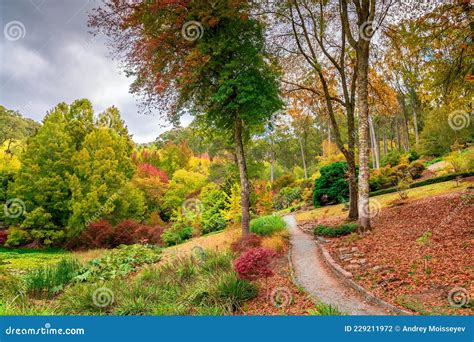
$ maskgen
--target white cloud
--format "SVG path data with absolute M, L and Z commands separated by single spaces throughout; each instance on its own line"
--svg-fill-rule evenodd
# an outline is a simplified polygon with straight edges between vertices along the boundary
M 37 52 L 21 45 L 17 42 L 12 42 L 10 43 L 5 43 L 5 47 L 3 49 L 2 57 L 0 61 L 0 75 L 4 78 L 22 82 L 23 81 L 27 81 L 31 78 L 35 78 L 47 72 L 51 66 L 47 60 Z

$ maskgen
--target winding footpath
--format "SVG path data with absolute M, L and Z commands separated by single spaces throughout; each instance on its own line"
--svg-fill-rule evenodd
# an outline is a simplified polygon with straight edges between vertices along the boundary
M 297 283 L 305 289 L 314 300 L 333 305 L 346 314 L 355 315 L 385 315 L 389 313 L 379 306 L 367 302 L 353 289 L 344 284 L 326 265 L 317 250 L 313 238 L 299 229 L 293 215 L 288 215 L 283 218 L 287 223 L 291 236 L 290 240 L 291 246 L 291 260 Z

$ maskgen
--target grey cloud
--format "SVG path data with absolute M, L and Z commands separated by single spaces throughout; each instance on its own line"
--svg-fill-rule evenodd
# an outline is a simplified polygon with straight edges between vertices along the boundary
M 0 39 L 0 103 L 8 108 L 18 110 L 24 115 L 40 121 L 46 112 L 62 101 L 69 103 L 78 98 L 87 98 L 92 101 L 95 111 L 99 112 L 114 104 L 119 110 L 136 142 L 147 142 L 153 140 L 170 126 L 157 115 L 144 115 L 139 113 L 137 99 L 128 92 L 132 80 L 125 77 L 117 62 L 110 58 L 102 36 L 95 40 L 88 32 L 87 23 L 87 12 L 99 5 L 100 1 L 72 0 L 2 0 L 0 6 L 0 21 L 2 32 Z M 25 27 L 24 37 L 13 41 L 5 36 L 4 28 L 11 21 L 20 21 Z M 188 123 L 190 118 L 186 118 L 182 123 Z

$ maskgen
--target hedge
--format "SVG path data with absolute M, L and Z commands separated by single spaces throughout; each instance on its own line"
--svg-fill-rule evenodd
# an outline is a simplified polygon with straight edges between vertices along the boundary
M 426 180 L 410 184 L 409 189 L 427 185 L 439 183 L 452 180 L 458 177 L 464 178 L 474 176 L 474 172 L 465 172 L 459 173 L 450 174 L 438 177 L 427 179 Z M 383 189 L 371 192 L 369 194 L 370 197 L 396 192 L 398 188 L 393 187 L 391 188 Z

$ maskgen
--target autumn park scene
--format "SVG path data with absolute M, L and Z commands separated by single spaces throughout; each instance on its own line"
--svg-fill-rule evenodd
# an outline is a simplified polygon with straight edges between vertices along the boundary
M 89 0 L 1 1 L 0 87 L 0 315 L 222 316 L 227 315 L 474 315 L 474 107 L 474 31 L 472 0 L 423 1 L 409 0 Z

